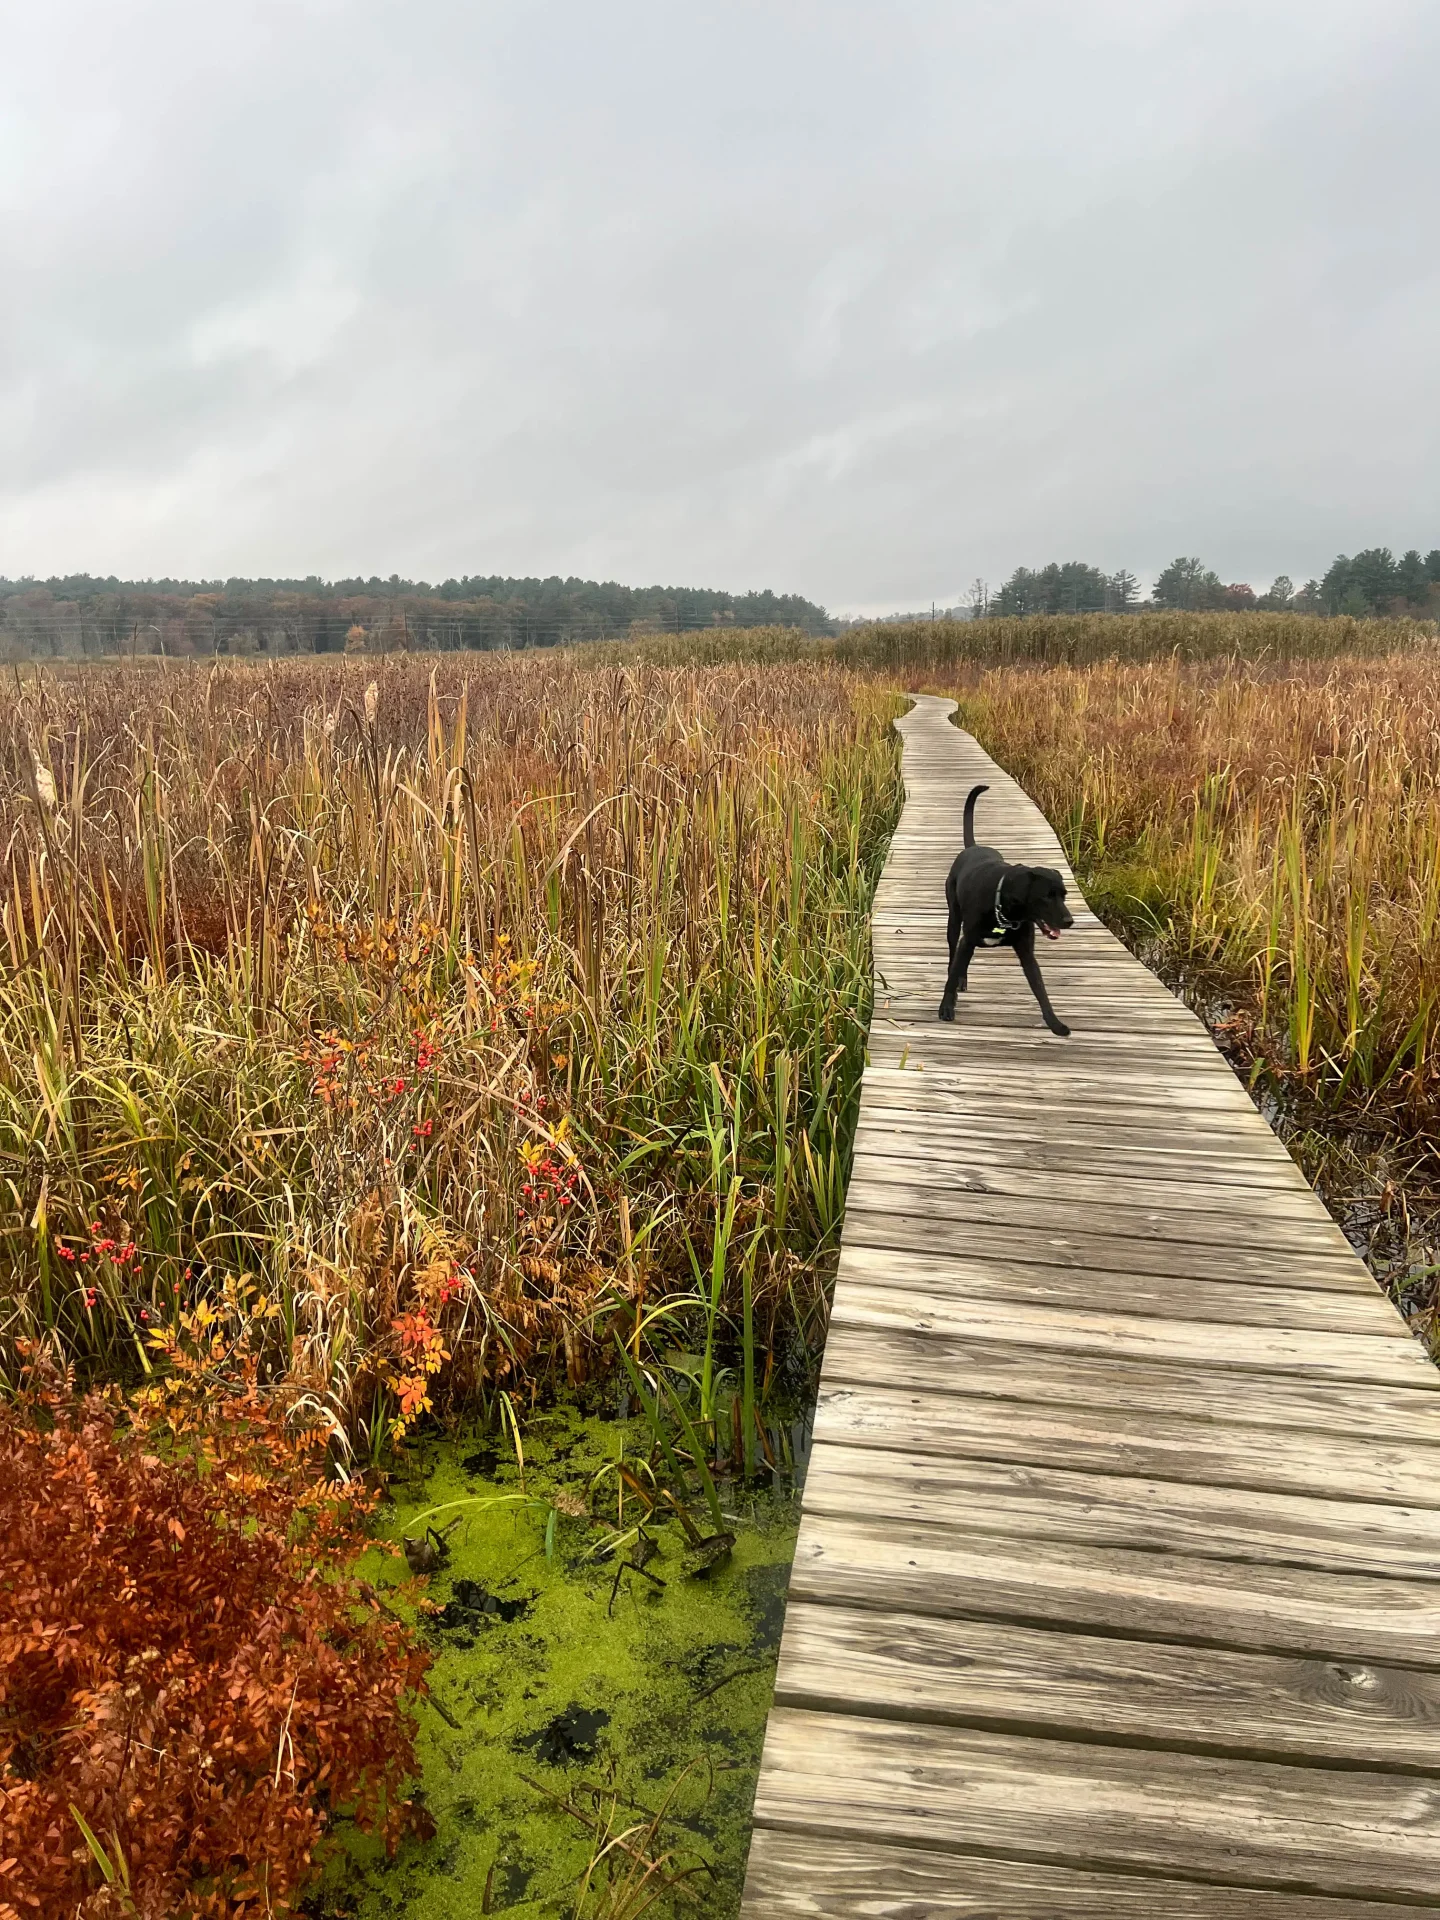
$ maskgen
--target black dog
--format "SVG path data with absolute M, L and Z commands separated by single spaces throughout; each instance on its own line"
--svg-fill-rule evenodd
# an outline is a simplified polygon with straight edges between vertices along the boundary
M 1070 1030 L 1053 1011 L 1035 956 L 1035 929 L 1056 940 L 1060 930 L 1074 926 L 1073 916 L 1065 904 L 1065 885 L 1057 870 L 1008 864 L 996 849 L 975 844 L 973 819 L 976 800 L 988 787 L 978 784 L 966 798 L 963 821 L 965 849 L 955 860 L 947 878 L 949 969 L 939 1012 L 940 1020 L 953 1021 L 956 993 L 966 991 L 969 963 L 978 945 L 1011 946 L 1015 951 L 1047 1025 L 1053 1033 L 1067 1038 Z

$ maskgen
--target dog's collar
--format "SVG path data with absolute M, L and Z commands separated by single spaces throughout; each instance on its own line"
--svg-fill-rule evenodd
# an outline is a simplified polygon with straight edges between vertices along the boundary
M 1016 919 L 1009 918 L 1004 911 L 1001 897 L 1005 875 L 1002 872 L 996 891 L 994 910 L 994 919 L 999 928 L 1005 931 L 1015 930 L 1023 924 L 1023 915 Z

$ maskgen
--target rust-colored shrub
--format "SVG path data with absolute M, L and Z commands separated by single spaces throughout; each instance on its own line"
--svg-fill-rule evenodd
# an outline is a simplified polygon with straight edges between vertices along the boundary
M 251 1384 L 191 1427 L 95 1393 L 82 1399 L 52 1391 L 0 1410 L 0 1920 L 284 1914 L 309 1875 L 333 1814 L 344 1812 L 393 1841 L 414 1814 L 402 1791 L 416 1767 L 408 1696 L 422 1688 L 427 1656 L 342 1567 L 359 1544 L 367 1500 L 318 1476 L 318 1436 L 292 1436 Z

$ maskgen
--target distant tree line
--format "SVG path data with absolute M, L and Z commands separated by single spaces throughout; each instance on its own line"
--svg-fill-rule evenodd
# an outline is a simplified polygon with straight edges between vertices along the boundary
M 1123 569 L 1112 575 L 1081 562 L 1053 563 L 1035 571 L 1020 566 L 984 609 L 997 617 L 1042 614 L 1127 611 L 1141 603 L 1140 587 L 1134 575 Z
M 1080 562 L 1054 563 L 1036 571 L 1021 566 L 993 596 L 977 580 L 968 598 L 975 613 L 1001 618 L 1039 614 L 1134 611 L 1143 606 L 1184 611 L 1285 611 L 1357 617 L 1392 615 L 1440 616 L 1440 547 L 1424 555 L 1412 548 L 1397 560 L 1389 548 L 1376 548 L 1337 558 L 1323 578 L 1296 588 L 1290 578 L 1280 574 L 1263 593 L 1247 583 L 1226 583 L 1196 557 L 1177 557 L 1159 574 L 1149 601 L 1143 601 L 1134 575 L 1125 570 L 1110 574 Z
M 797 595 L 664 587 L 636 588 L 571 578 L 530 579 L 474 576 L 440 584 L 391 579 L 186 581 L 163 579 L 139 582 L 75 575 L 44 580 L 0 578 L 0 658 L 91 657 L 149 653 L 171 656 L 528 648 L 654 633 L 768 626 L 792 627 L 817 636 L 836 631 L 824 608 Z

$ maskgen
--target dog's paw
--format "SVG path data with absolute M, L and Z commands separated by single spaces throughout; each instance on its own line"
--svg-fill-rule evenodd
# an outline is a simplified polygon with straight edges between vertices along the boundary
M 953 1002 L 942 1002 L 938 1010 L 938 1019 L 945 1022 L 953 1022 L 955 1010 Z
M 1049 1023 L 1050 1029 L 1057 1037 L 1068 1038 L 1071 1034 L 1071 1029 L 1061 1021 L 1056 1020 Z

